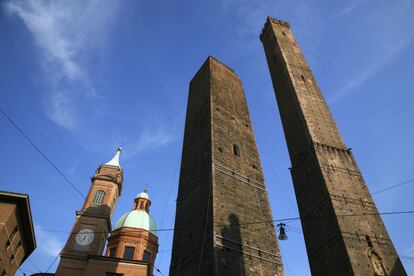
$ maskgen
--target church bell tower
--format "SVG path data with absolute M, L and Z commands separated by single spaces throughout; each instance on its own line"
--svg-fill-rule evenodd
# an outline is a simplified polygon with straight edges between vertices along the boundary
M 76 219 L 67 242 L 60 255 L 61 260 L 55 275 L 78 275 L 80 271 L 84 271 L 88 261 L 88 255 L 102 255 L 108 235 L 111 231 L 111 219 L 117 199 L 121 195 L 123 178 L 123 171 L 119 164 L 119 160 L 122 148 L 120 146 L 114 156 L 110 161 L 98 167 L 94 175 L 91 179 L 91 185 L 88 194 L 80 211 L 76 211 Z

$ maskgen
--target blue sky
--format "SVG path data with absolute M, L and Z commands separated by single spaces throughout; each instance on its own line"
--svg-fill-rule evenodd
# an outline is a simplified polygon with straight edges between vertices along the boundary
M 244 85 L 275 219 L 298 216 L 297 207 L 289 171 L 290 162 L 267 66 L 259 35 L 267 15 L 289 21 L 348 146 L 352 149 L 371 192 L 413 178 L 414 151 L 412 146 L 414 109 L 413 79 L 414 47 L 414 2 L 409 0 L 321 1 L 278 0 L 176 1 L 2 1 L 0 8 L 0 106 L 85 195 L 88 190 L 91 176 L 98 165 L 109 160 L 119 144 L 125 148 L 120 161 L 124 169 L 124 189 L 116 207 L 113 223 L 125 212 L 131 209 L 134 196 L 147 185 L 153 202 L 151 211 L 160 229 L 173 227 L 188 86 L 190 80 L 210 53 L 236 70 Z M 0 145 L 1 159 L 0 189 L 28 193 L 30 197 L 38 247 L 29 259 L 41 270 L 46 270 L 65 243 L 68 233 L 50 232 L 46 230 L 69 231 L 83 200 L 30 145 L 4 117 L 0 116 L 1 141 Z M 288 240 L 279 242 L 286 275 L 310 275 L 300 222 L 288 222 Z M 400 255 L 414 258 L 413 215 L 383 216 L 385 224 Z M 374 199 L 380 211 L 413 210 L 414 184 L 408 184 L 399 188 L 375 195 Z M 171 231 L 159 234 L 160 249 L 155 265 L 164 273 L 168 273 L 172 235 Z M 403 257 L 405 268 L 414 275 L 414 261 Z M 38 271 L 31 262 L 27 261 L 21 268 L 28 271 Z

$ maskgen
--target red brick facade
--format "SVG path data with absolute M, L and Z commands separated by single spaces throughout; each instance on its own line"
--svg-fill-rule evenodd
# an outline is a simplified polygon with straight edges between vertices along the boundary
M 111 232 L 111 220 L 114 209 L 122 190 L 123 172 L 119 166 L 104 164 L 97 169 L 95 174 L 92 178 L 92 183 L 87 197 L 81 210 L 76 213 L 77 217 L 70 235 L 66 244 L 61 253 L 61 260 L 56 272 L 56 276 L 70 276 L 75 275 L 84 276 L 91 275 L 95 276 L 132 275 L 142 276 L 152 275 L 152 271 L 150 271 L 149 261 L 142 261 L 142 251 L 136 250 L 134 258 L 126 259 L 123 252 L 124 247 L 130 245 L 137 246 L 139 243 L 138 250 L 144 245 L 153 249 L 154 254 L 151 259 L 155 261 L 155 256 L 158 248 L 157 239 L 147 231 L 140 231 L 137 229 L 127 229 L 121 228 Z M 106 256 L 102 256 L 107 239 L 110 233 L 108 248 Z M 117 253 L 110 257 L 110 248 L 117 246 Z
M 36 246 L 35 238 L 34 234 L 28 195 L 0 191 L 0 275 L 14 275 L 20 266 L 28 256 L 32 253 Z

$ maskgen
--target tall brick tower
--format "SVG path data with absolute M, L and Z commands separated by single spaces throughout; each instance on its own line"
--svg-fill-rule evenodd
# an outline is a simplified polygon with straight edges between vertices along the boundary
M 240 80 L 233 70 L 212 57 L 208 57 L 190 83 L 178 195 L 176 204 L 176 215 L 170 275 L 283 275 L 282 265 L 277 243 L 272 217 L 260 162 L 242 84 Z M 267 223 L 251 223 L 258 221 L 267 221 Z
M 352 154 L 345 144 L 338 130 L 316 82 L 299 48 L 288 23 L 268 17 L 260 38 L 263 43 L 273 83 L 292 164 L 291 172 L 302 223 L 312 275 L 407 275 L 379 215 L 362 215 L 366 214 L 378 214 L 377 210 Z
M 90 255 L 102 255 L 107 238 L 111 230 L 111 217 L 117 200 L 120 195 L 122 190 L 123 172 L 119 165 L 120 147 L 116 153 L 112 160 L 100 166 L 93 177 L 89 192 L 81 210 L 76 213 L 76 219 L 70 235 L 64 248 L 61 253 L 61 260 L 55 275 L 83 275 L 82 273 L 87 270 L 88 260 Z

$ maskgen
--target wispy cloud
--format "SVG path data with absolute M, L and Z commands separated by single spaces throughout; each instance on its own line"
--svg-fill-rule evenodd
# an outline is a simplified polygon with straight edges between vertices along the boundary
M 358 76 L 353 79 L 348 80 L 346 84 L 332 97 L 329 100 L 330 104 L 337 101 L 353 91 L 355 89 L 365 84 L 368 80 L 382 69 L 394 59 L 400 52 L 403 49 L 409 44 L 411 43 L 414 36 L 414 32 L 413 35 L 409 37 L 405 40 L 401 42 L 392 49 L 385 53 L 383 57 L 378 60 L 376 60 L 372 63 L 366 68 L 362 71 L 361 71 L 359 76 Z
M 339 10 L 337 13 L 333 14 L 332 19 L 334 19 L 335 20 L 350 14 L 351 13 L 359 6 L 361 5 L 362 1 L 358 0 L 349 4 L 345 7 Z
M 36 44 L 42 53 L 38 61 L 44 70 L 44 77 L 48 85 L 45 103 L 45 112 L 56 123 L 67 128 L 74 128 L 82 118 L 83 113 L 91 114 L 89 102 L 99 100 L 99 94 L 94 84 L 94 78 L 90 64 L 92 59 L 99 57 L 107 40 L 112 25 L 117 16 L 120 2 L 116 1 L 42 1 L 30 0 L 28 1 L 10 1 L 5 3 L 5 7 L 9 12 L 22 20 L 32 35 Z
M 161 148 L 166 146 L 179 140 L 181 131 L 179 129 L 179 123 L 173 118 L 170 120 L 152 113 L 147 110 L 147 108 L 134 105 L 132 109 L 123 110 L 128 113 L 128 117 L 118 117 L 119 123 L 113 128 L 106 128 L 102 129 L 100 125 L 95 125 L 78 133 L 79 143 L 90 152 L 109 152 L 108 158 L 112 157 L 111 155 L 118 146 L 123 146 L 122 160 L 129 160 L 128 163 L 141 154 L 154 153 Z
M 56 256 L 60 253 L 63 248 L 64 244 L 64 242 L 49 232 L 45 233 L 47 232 L 42 231 L 42 227 L 38 226 L 36 226 L 36 238 L 39 252 L 46 255 L 51 256 Z
M 363 85 L 371 78 L 392 61 L 408 46 L 414 41 L 414 31 L 409 24 L 414 22 L 411 18 L 411 12 L 414 11 L 414 7 L 410 2 L 404 1 L 399 1 L 397 5 L 394 5 L 385 11 L 386 7 L 380 10 L 372 11 L 370 15 L 371 19 L 367 31 L 372 38 L 378 41 L 375 48 L 369 50 L 373 57 L 367 65 L 356 70 L 357 76 L 348 80 L 334 96 L 328 100 L 332 103 L 337 101 Z M 386 12 L 387 16 L 383 16 Z
M 165 127 L 156 127 L 158 128 L 145 129 L 137 138 L 137 142 L 131 142 L 125 145 L 128 150 L 125 155 L 125 159 L 129 159 L 143 152 L 156 150 L 164 146 L 177 140 L 178 136 L 176 132 L 172 130 Z

